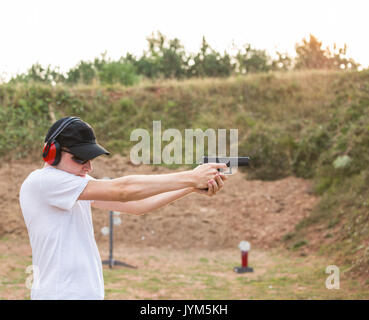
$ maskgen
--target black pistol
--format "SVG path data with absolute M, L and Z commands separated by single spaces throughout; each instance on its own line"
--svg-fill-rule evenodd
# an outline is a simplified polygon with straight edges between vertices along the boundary
M 224 163 L 229 167 L 229 171 L 226 172 L 222 170 L 218 169 L 218 171 L 223 173 L 224 174 L 232 174 L 232 168 L 236 168 L 240 166 L 249 166 L 250 158 L 248 157 L 227 157 L 207 156 L 203 156 L 202 159 L 202 164 L 207 163 Z

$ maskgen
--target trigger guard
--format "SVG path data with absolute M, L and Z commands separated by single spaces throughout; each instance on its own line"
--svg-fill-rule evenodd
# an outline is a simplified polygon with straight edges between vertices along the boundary
M 232 172 L 231 168 L 229 166 L 229 171 L 225 171 L 226 169 L 219 168 L 217 169 L 219 173 L 220 172 L 224 174 L 231 174 Z

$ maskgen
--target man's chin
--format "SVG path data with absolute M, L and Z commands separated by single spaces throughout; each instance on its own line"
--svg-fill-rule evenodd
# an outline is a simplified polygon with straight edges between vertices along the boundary
M 81 173 L 83 174 L 77 174 L 77 176 L 84 177 L 86 177 L 86 173 Z

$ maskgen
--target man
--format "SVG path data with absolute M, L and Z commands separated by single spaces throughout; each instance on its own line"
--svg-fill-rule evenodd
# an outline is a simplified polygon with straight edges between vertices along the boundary
M 66 117 L 55 122 L 46 135 L 43 153 L 44 167 L 33 171 L 22 184 L 20 192 L 20 204 L 27 228 L 32 249 L 34 272 L 34 280 L 31 292 L 31 299 L 104 299 L 104 287 L 101 260 L 95 240 L 91 215 L 91 207 L 133 214 L 147 213 L 194 192 L 212 196 L 223 187 L 225 176 L 218 172 L 217 168 L 226 168 L 226 164 L 202 164 L 191 170 L 169 174 L 151 175 L 131 175 L 109 180 L 97 180 L 88 175 L 92 170 L 92 159 L 109 152 L 97 143 L 94 132 L 90 125 L 76 117 Z

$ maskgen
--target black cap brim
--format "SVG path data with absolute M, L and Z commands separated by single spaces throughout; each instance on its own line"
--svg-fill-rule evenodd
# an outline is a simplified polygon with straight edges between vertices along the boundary
M 108 151 L 98 144 L 94 143 L 91 143 L 87 144 L 81 144 L 68 147 L 68 148 L 75 156 L 84 160 L 91 160 L 99 156 L 104 154 L 108 155 L 110 154 Z

